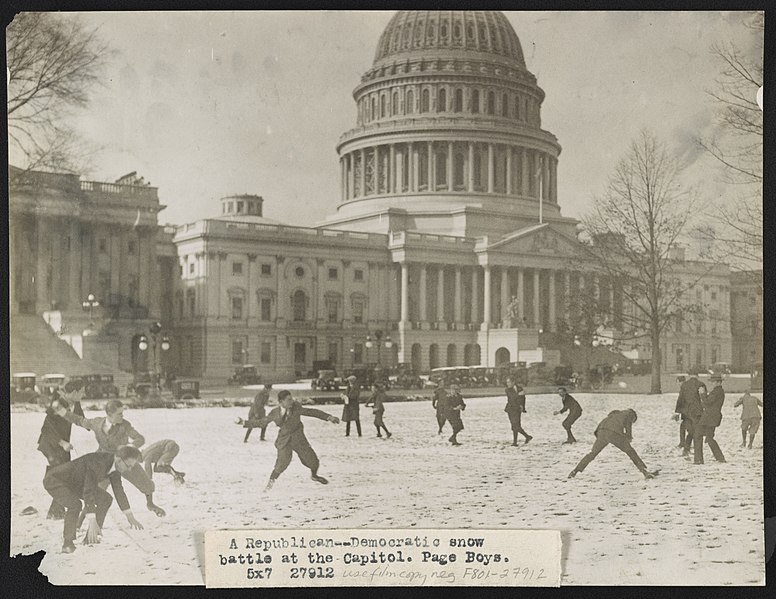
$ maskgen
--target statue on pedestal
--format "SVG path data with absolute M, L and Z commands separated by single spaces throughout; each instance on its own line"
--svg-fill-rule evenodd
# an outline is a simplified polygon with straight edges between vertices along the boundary
M 512 296 L 511 300 L 507 307 L 507 316 L 508 324 L 507 322 L 509 328 L 515 328 L 518 326 L 519 316 L 519 302 L 516 296 Z

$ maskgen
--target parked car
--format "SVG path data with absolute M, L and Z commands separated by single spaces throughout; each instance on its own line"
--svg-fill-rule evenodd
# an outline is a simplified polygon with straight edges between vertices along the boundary
M 198 380 L 186 379 L 181 380 L 175 380 L 172 384 L 172 394 L 174 399 L 200 399 L 200 392 L 199 390 L 200 384 Z
M 362 389 L 369 389 L 376 382 L 380 382 L 384 385 L 386 389 L 390 389 L 390 383 L 388 370 L 375 364 L 372 364 L 343 371 L 343 384 L 346 384 L 346 379 L 350 376 L 355 376 Z
M 321 369 L 316 372 L 316 374 L 311 383 L 311 388 L 315 390 L 336 391 L 340 389 L 341 383 L 338 377 L 336 370 L 330 369 Z
M 233 375 L 228 379 L 227 384 L 230 385 L 240 385 L 238 386 L 258 384 L 261 382 L 261 376 L 258 374 L 256 366 L 251 364 L 246 364 L 236 368 Z
M 423 388 L 423 381 L 419 374 L 413 370 L 411 363 L 398 363 L 391 378 L 392 386 L 403 389 L 410 389 L 414 388 L 421 389 Z
M 526 363 L 522 361 L 503 364 L 494 368 L 494 375 L 495 385 L 500 386 L 505 386 L 507 377 L 513 377 L 517 384 L 524 386 L 528 384 L 528 373 Z
M 118 387 L 114 384 L 114 378 L 112 374 L 91 374 L 83 376 L 84 388 L 84 399 L 119 398 L 119 393 Z
M 63 390 L 65 386 L 65 380 L 66 378 L 64 374 L 47 374 L 42 377 L 40 385 L 40 389 L 43 394 L 47 396 L 52 396 L 55 390 Z
M 30 372 L 13 373 L 11 385 L 11 402 L 36 402 L 39 396 L 38 388 L 36 384 L 37 374 Z
M 714 375 L 721 375 L 725 377 L 732 373 L 730 364 L 725 362 L 717 362 L 708 370 L 709 374 Z

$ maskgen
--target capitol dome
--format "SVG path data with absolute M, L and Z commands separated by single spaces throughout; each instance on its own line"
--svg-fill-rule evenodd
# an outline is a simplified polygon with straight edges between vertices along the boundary
M 518 38 L 510 23 L 502 13 L 495 11 L 438 11 L 400 11 L 395 14 L 381 36 L 377 46 L 374 63 L 377 64 L 419 52 L 473 52 L 487 54 L 506 59 L 525 70 L 525 64 L 522 49 Z
M 526 65 L 518 36 L 507 18 L 499 11 L 399 11 L 392 17 L 379 39 L 373 61 L 352 93 L 356 104 L 356 126 L 342 135 L 336 147 L 340 157 L 341 198 L 336 214 L 321 226 L 354 230 L 380 231 L 402 229 L 452 234 L 478 235 L 496 223 L 497 228 L 517 228 L 538 218 L 540 198 L 545 219 L 562 221 L 557 200 L 557 163 L 561 149 L 555 136 L 541 128 L 541 107 L 545 94 Z

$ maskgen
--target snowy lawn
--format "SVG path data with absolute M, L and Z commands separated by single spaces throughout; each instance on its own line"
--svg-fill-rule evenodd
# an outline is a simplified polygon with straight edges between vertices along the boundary
M 203 584 L 203 531 L 210 529 L 249 528 L 470 528 L 561 529 L 563 541 L 563 584 L 747 585 L 764 583 L 762 432 L 758 433 L 753 451 L 740 448 L 739 410 L 731 408 L 738 395 L 729 393 L 716 437 L 729 462 L 718 464 L 705 446 L 706 465 L 697 467 L 683 458 L 678 447 L 678 423 L 671 420 L 676 394 L 660 396 L 577 394 L 585 413 L 573 428 L 579 443 L 563 446 L 562 416 L 551 415 L 561 404 L 556 395 L 529 395 L 522 425 L 535 438 L 530 444 L 513 447 L 503 397 L 468 399 L 460 448 L 448 444 L 449 428 L 439 437 L 431 402 L 386 403 L 385 422 L 394 437 L 377 440 L 370 409 L 361 408 L 363 438 L 344 438 L 344 427 L 306 417 L 305 430 L 321 461 L 320 473 L 331 480 L 327 487 L 314 483 L 296 457 L 269 494 L 262 493 L 275 459 L 275 425 L 270 425 L 265 443 L 259 441 L 259 429 L 243 444 L 244 429 L 233 422 L 237 416 L 247 416 L 247 408 L 201 408 L 170 410 L 126 410 L 125 417 L 151 442 L 168 437 L 176 440 L 182 449 L 173 466 L 186 473 L 187 485 L 176 488 L 168 475 L 156 474 L 156 500 L 169 514 L 161 519 L 146 510 L 143 496 L 125 480 L 125 488 L 143 531 L 131 531 L 115 503 L 107 517 L 101 545 L 78 545 L 75 554 L 61 555 L 62 522 L 45 520 L 50 499 L 41 485 L 46 459 L 35 449 L 43 413 L 11 413 L 11 555 L 46 550 L 41 569 L 54 584 Z M 611 445 L 573 481 L 565 477 L 592 445 L 594 427 L 612 409 L 635 408 L 640 416 L 634 427 L 634 446 L 649 468 L 663 467 L 657 479 L 645 480 L 625 455 Z M 74 458 L 97 449 L 92 433 L 73 427 Z M 340 417 L 342 406 L 323 406 L 323 410 Z M 27 505 L 37 508 L 37 515 L 21 516 Z M 87 410 L 88 418 L 102 413 Z

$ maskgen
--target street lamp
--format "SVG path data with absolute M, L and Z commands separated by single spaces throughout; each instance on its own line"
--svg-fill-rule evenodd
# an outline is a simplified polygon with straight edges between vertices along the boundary
M 93 316 L 93 310 L 101 305 L 99 301 L 98 301 L 93 293 L 88 293 L 86 300 L 82 301 L 82 306 L 85 311 L 88 310 L 89 314 L 89 321 L 90 319 L 89 329 L 94 329 Z
M 151 343 L 153 354 L 153 370 L 154 382 L 158 387 L 160 376 L 158 371 L 157 352 L 157 346 L 160 345 L 162 352 L 168 351 L 171 345 L 169 338 L 166 334 L 161 336 L 161 342 L 159 342 L 159 336 L 162 330 L 162 325 L 158 322 L 154 322 L 150 327 Z M 142 351 L 147 351 L 149 347 L 148 335 L 141 334 L 138 343 L 138 348 Z
M 368 333 L 365 345 L 368 350 L 376 346 L 377 349 L 377 365 L 381 367 L 381 353 L 383 334 L 383 330 L 377 330 L 373 332 L 376 342 L 372 340 L 372 336 Z M 387 349 L 390 349 L 393 345 L 390 335 L 386 335 L 384 344 Z

